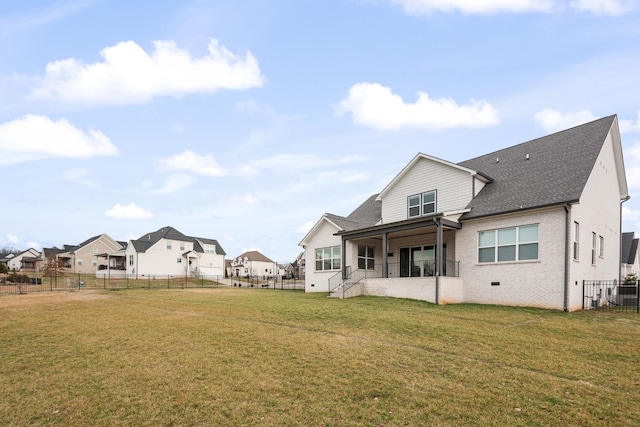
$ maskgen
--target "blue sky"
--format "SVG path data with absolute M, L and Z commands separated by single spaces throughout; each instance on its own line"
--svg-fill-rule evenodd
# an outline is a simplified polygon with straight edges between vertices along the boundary
M 187 235 L 217 239 L 230 257 L 255 249 L 279 262 L 292 261 L 301 250 L 298 243 L 325 211 L 345 216 L 372 194 L 379 192 L 420 151 L 455 163 L 614 113 L 620 120 L 628 183 L 632 199 L 624 204 L 623 230 L 640 231 L 640 2 L 620 0 L 264 0 L 166 1 L 74 0 L 14 2 L 0 1 L 0 170 L 3 180 L 0 246 L 22 249 L 76 244 L 102 232 L 118 240 L 129 240 L 169 224 Z

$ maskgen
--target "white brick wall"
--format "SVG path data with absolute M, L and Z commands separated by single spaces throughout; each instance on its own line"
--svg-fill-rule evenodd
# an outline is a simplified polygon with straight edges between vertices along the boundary
M 540 307 L 559 309 L 563 309 L 564 279 L 564 247 L 565 213 L 562 207 L 541 210 L 464 222 L 462 229 L 456 233 L 456 254 L 460 260 L 460 277 L 464 279 L 464 302 L 476 303 Z M 478 231 L 524 225 L 539 224 L 539 260 L 504 263 L 478 263 Z M 492 282 L 499 282 L 500 286 L 492 286 Z

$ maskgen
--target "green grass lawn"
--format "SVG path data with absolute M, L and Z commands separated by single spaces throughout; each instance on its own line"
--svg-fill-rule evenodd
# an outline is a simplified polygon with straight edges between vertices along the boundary
M 99 291 L 61 292 L 0 297 L 0 426 L 54 425 L 169 425 L 173 426 L 258 425 L 317 426 L 514 425 L 640 425 L 640 315 L 633 313 L 580 312 L 571 314 L 535 309 L 471 305 L 436 306 L 418 301 L 367 297 L 339 300 L 302 292 L 219 288 L 215 289 Z

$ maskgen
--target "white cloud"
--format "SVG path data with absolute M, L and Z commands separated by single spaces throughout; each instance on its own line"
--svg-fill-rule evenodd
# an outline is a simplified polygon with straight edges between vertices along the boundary
M 633 210 L 624 206 L 622 208 L 622 219 L 625 221 L 631 221 L 640 219 L 640 211 L 636 210 Z
M 407 13 L 417 15 L 430 13 L 435 11 L 448 12 L 458 11 L 465 14 L 488 14 L 504 12 L 522 13 L 531 12 L 549 12 L 555 7 L 555 0 L 451 0 L 390 0 L 391 2 L 402 6 Z
M 262 86 L 264 80 L 255 57 L 249 52 L 242 58 L 229 51 L 216 40 L 211 39 L 208 48 L 209 54 L 201 58 L 192 58 L 188 51 L 178 48 L 174 41 L 154 41 L 154 52 L 149 54 L 133 41 L 127 41 L 105 48 L 100 52 L 105 61 L 86 65 L 80 60 L 73 58 L 56 61 L 48 64 L 40 87 L 32 92 L 32 96 L 46 99 L 53 98 L 64 101 L 91 104 L 142 104 L 157 96 L 178 96 L 191 93 L 202 92 L 210 93 L 222 89 L 239 90 Z
M 401 97 L 393 93 L 390 88 L 374 83 L 357 83 L 350 88 L 348 97 L 341 101 L 336 107 L 336 112 L 340 115 L 347 113 L 351 113 L 353 121 L 358 124 L 375 128 L 381 130 L 395 130 L 408 127 L 416 127 L 434 130 L 463 127 L 471 128 L 488 126 L 497 124 L 499 120 L 498 111 L 487 102 L 473 100 L 467 105 L 458 105 L 455 100 L 449 98 L 431 99 L 427 93 L 418 92 L 418 100 L 412 104 L 405 103 Z
M 284 168 L 288 171 L 297 170 L 307 170 L 329 166 L 334 166 L 366 161 L 365 156 L 357 155 L 347 155 L 339 157 L 323 157 L 316 154 L 299 154 L 283 153 L 261 159 L 251 162 L 251 167 L 255 169 L 263 169 Z
M 157 160 L 157 164 L 161 170 L 187 171 L 198 175 L 211 176 L 217 177 L 226 175 L 226 172 L 210 154 L 200 155 L 188 150 L 187 150 L 182 153 L 163 159 Z
M 30 161 L 47 158 L 84 158 L 116 155 L 118 151 L 117 147 L 111 143 L 110 139 L 100 131 L 90 130 L 86 132 L 79 129 L 64 119 L 55 121 L 45 116 L 33 115 L 25 115 L 23 118 L 0 124 L 0 165 Z
M 620 133 L 640 132 L 640 111 L 638 111 L 635 123 L 634 120 L 627 120 L 619 119 Z
M 12 234 L 7 234 L 6 237 L 8 242 L 14 244 L 18 244 L 19 242 L 19 238 L 16 236 Z
M 135 205 L 136 204 L 132 203 L 124 207 L 122 204 L 117 204 L 110 209 L 105 212 L 105 216 L 109 218 L 128 219 L 150 219 L 154 217 L 153 213 Z
M 27 248 L 32 248 L 38 250 L 39 252 L 42 248 L 41 244 L 40 244 L 36 242 L 31 241 L 26 243 Z
M 162 187 L 158 189 L 145 192 L 145 194 L 156 195 L 168 195 L 175 194 L 184 189 L 197 182 L 197 179 L 189 175 L 181 174 L 173 174 L 166 178 Z
M 633 9 L 634 5 L 638 1 L 634 0 L 628 1 L 622 0 L 574 0 L 570 2 L 571 7 L 579 11 L 588 12 L 597 15 L 620 15 Z
M 409 14 L 416 15 L 427 14 L 435 12 L 458 12 L 466 14 L 526 13 L 561 11 L 563 3 L 554 0 L 435 0 L 388 0 L 392 3 L 399 5 Z M 600 15 L 619 15 L 634 9 L 637 0 L 571 0 L 568 5 L 575 10 Z
M 594 115 L 589 110 L 582 110 L 574 112 L 566 113 L 551 109 L 544 109 L 534 114 L 534 119 L 537 125 L 550 132 L 553 132 L 566 129 L 592 121 L 596 119 Z

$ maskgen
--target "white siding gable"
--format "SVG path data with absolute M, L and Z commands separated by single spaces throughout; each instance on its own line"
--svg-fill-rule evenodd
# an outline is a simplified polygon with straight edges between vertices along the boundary
M 476 195 L 481 187 L 479 180 L 469 172 L 453 165 L 427 158 L 423 156 L 416 161 L 408 170 L 404 171 L 400 179 L 396 182 L 381 195 L 382 205 L 382 223 L 387 224 L 408 219 L 407 198 L 412 195 L 434 190 L 437 192 L 436 212 L 458 211 L 464 209 L 473 196 L 475 179 Z

